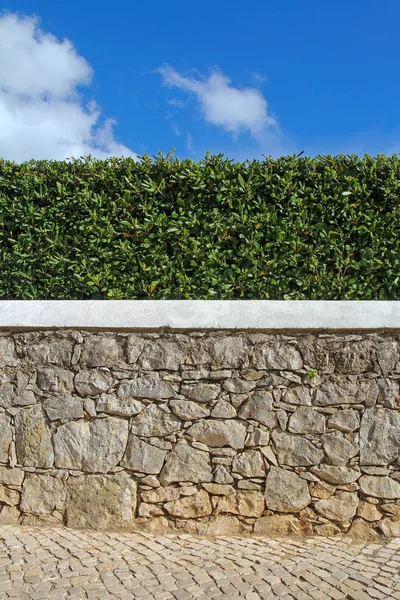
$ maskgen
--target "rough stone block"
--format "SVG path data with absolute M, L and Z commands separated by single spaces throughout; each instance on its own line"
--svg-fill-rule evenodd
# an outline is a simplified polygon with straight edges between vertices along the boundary
M 16 450 L 18 462 L 24 466 L 44 468 L 48 468 L 52 467 L 54 460 L 54 455 L 51 431 L 47 424 L 41 405 L 37 405 L 28 409 L 20 410 L 15 417 Z
M 67 484 L 67 496 L 66 523 L 68 527 L 77 528 L 91 528 L 100 530 L 115 529 L 131 529 L 135 528 L 134 519 L 136 508 L 136 483 L 125 473 L 121 472 L 114 475 L 99 475 L 95 474 L 69 478 Z
M 55 467 L 63 469 L 72 469 L 80 471 L 106 473 L 118 464 L 122 458 L 126 448 L 128 436 L 128 424 L 127 420 L 111 417 L 99 418 L 89 421 L 72 421 L 60 426 L 54 435 Z

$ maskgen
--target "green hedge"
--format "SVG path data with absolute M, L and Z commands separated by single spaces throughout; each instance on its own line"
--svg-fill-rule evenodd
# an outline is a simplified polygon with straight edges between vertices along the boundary
M 32 161 L 20 165 L 0 160 L 0 299 L 166 298 L 215 299 L 400 299 L 400 162 L 397 156 L 388 157 L 326 156 L 313 159 L 295 156 L 241 163 L 208 154 L 203 161 L 179 160 L 170 155 L 150 159 L 146 155 L 138 163 L 130 159 L 51 161 Z

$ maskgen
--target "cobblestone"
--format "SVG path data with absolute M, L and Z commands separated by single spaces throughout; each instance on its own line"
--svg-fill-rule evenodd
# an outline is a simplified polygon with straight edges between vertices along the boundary
M 400 600 L 400 538 L 379 543 L 353 542 L 348 538 L 325 538 L 287 539 L 223 537 L 207 539 L 186 535 L 156 535 L 141 533 L 106 533 L 58 528 L 44 528 L 1 526 L 0 531 L 0 599 L 11 598 L 25 600 L 44 599 L 61 600 L 65 599 L 178 600 L 195 599 L 234 600 L 241 598 L 248 600 L 270 599 L 291 600 Z

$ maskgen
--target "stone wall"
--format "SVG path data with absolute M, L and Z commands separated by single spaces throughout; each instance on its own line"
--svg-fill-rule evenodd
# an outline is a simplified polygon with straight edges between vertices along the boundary
M 312 534 L 400 535 L 400 335 L 395 333 L 331 334 L 311 333 L 277 334 L 242 332 L 134 333 L 58 330 L 0 333 L 0 519 L 1 523 L 64 524 L 71 527 L 145 529 L 152 531 L 180 531 L 202 534 Z

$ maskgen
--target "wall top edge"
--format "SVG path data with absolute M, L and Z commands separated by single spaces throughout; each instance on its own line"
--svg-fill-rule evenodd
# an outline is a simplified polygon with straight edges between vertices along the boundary
M 37 300 L 33 301 L 19 300 L 2 300 L 0 304 L 0 329 L 98 329 L 121 330 L 151 330 L 160 329 L 183 330 L 270 330 L 274 331 L 297 330 L 301 331 L 326 330 L 348 331 L 367 330 L 400 330 L 400 301 L 337 301 L 309 300 L 287 301 L 253 300 Z

